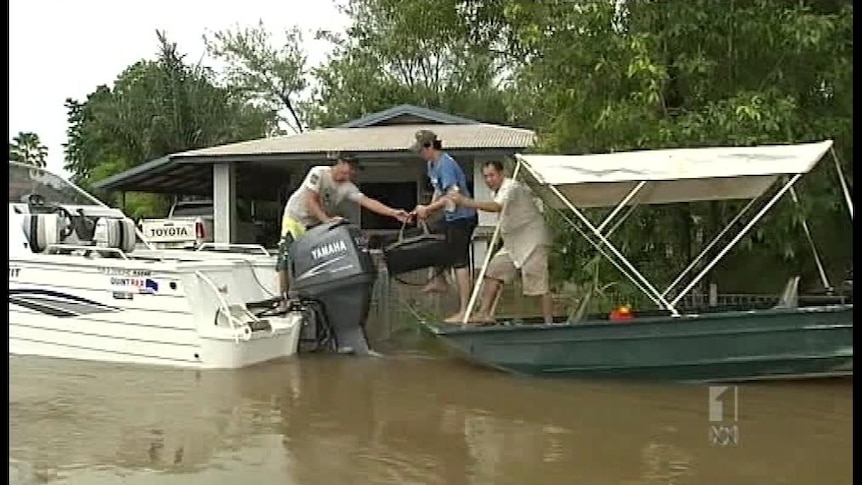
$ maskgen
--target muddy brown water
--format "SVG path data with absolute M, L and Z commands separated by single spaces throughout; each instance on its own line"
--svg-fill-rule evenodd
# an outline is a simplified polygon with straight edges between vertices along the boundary
M 612 382 L 557 381 L 522 378 L 476 367 L 440 352 L 440 345 L 418 332 L 404 301 L 439 315 L 454 310 L 454 297 L 419 297 L 416 286 L 378 284 L 368 332 L 386 357 L 306 356 L 237 371 L 197 371 L 10 356 L 10 483 L 15 484 L 126 485 L 369 485 L 400 484 L 433 485 L 708 485 L 763 484 L 840 485 L 852 483 L 852 379 L 753 384 L 727 388 L 722 395 L 722 423 L 711 423 L 709 386 Z M 530 308 L 508 293 L 500 311 L 519 313 Z
M 852 380 L 744 385 L 724 391 L 723 428 L 711 430 L 708 386 L 609 382 L 556 381 L 515 377 L 463 363 L 414 343 L 385 349 L 386 357 L 307 356 L 239 371 L 194 371 L 10 356 L 10 479 L 12 483 L 213 485 L 246 483 L 258 485 L 485 484 L 721 484 L 850 484 L 852 480 Z M 736 391 L 736 420 L 728 397 Z

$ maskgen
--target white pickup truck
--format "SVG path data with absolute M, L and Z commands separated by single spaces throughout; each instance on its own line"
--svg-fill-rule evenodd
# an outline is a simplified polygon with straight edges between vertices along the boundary
M 205 243 L 213 242 L 214 230 L 213 203 L 209 200 L 182 200 L 174 202 L 166 219 L 144 219 L 141 223 L 142 234 L 154 248 L 163 249 L 194 249 Z M 257 234 L 255 223 L 239 221 L 236 234 L 240 242 L 252 243 L 256 242 Z

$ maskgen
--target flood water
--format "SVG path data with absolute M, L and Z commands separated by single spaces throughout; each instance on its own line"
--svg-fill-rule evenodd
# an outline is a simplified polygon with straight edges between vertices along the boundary
M 10 477 L 11 483 L 216 485 L 255 484 L 323 485 L 418 484 L 464 485 L 481 484 L 701 484 L 850 484 L 852 480 L 852 380 L 748 385 L 737 387 L 737 442 L 711 443 L 707 386 L 539 380 L 514 377 L 422 351 L 389 351 L 384 359 L 344 356 L 310 356 L 239 371 L 188 371 L 10 356 Z M 732 422 L 732 406 L 724 406 L 724 418 Z

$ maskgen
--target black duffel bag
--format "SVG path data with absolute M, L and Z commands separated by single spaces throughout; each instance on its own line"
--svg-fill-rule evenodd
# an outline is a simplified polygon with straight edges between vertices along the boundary
M 431 233 L 424 221 L 419 221 L 422 231 L 419 235 L 404 238 L 405 222 L 400 230 L 398 240 L 384 247 L 383 252 L 389 275 L 397 275 L 425 268 L 450 266 L 452 257 L 445 234 L 439 234 Z

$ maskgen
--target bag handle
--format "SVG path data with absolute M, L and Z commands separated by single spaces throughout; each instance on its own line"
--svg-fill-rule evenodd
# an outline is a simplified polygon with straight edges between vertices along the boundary
M 401 229 L 400 229 L 398 238 L 398 242 L 402 242 L 404 238 L 404 231 L 409 220 L 405 219 L 402 223 Z M 419 220 L 418 223 L 422 228 L 425 235 L 430 235 L 430 232 L 425 221 L 423 220 Z
M 408 220 L 406 218 L 402 223 L 402 225 L 399 232 L 398 241 L 399 242 L 403 241 L 404 233 Z

